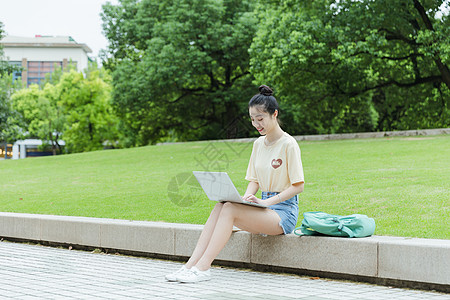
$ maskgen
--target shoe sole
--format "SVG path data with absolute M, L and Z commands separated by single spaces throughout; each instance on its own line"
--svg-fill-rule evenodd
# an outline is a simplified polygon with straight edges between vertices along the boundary
M 176 280 L 180 283 L 195 283 L 207 281 L 211 280 L 211 278 L 206 278 L 208 279 L 197 280 L 193 281 L 181 280 Z

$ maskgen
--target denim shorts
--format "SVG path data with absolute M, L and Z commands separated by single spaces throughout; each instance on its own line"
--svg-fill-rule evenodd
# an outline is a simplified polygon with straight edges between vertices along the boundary
M 269 208 L 275 211 L 279 215 L 281 219 L 280 223 L 279 223 L 283 230 L 284 234 L 288 234 L 292 232 L 295 228 L 297 223 L 298 215 L 298 195 L 296 195 L 289 199 L 274 205 L 269 206 Z M 262 192 L 262 200 L 267 199 L 276 195 L 280 193 L 276 192 Z

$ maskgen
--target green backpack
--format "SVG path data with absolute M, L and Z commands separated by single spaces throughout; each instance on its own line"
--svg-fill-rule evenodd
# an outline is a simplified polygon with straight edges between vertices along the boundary
M 375 230 L 375 222 L 373 218 L 370 218 L 365 215 L 357 214 L 346 216 L 332 215 L 322 212 L 306 212 L 302 215 L 304 216 L 301 226 L 295 229 L 294 233 L 297 235 L 323 235 L 345 237 L 366 237 L 372 235 Z M 300 229 L 301 233 L 296 232 Z

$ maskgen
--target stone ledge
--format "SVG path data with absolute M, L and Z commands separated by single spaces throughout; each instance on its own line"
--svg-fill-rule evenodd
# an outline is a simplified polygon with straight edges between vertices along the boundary
M 339 275 L 343 278 L 381 283 L 410 282 L 419 284 L 423 287 L 431 286 L 435 289 L 447 292 L 450 290 L 450 240 L 441 240 L 375 236 L 366 238 L 352 239 L 332 237 L 297 236 L 292 234 L 284 236 L 271 236 L 265 237 L 241 231 L 235 231 L 227 245 L 216 259 L 224 264 L 239 265 L 249 267 L 295 271 L 306 274 Z M 96 248 L 111 249 L 157 257 L 166 257 L 174 259 L 184 259 L 192 253 L 202 229 L 203 225 L 182 224 L 79 217 L 9 213 L 0 213 L 0 236 L 6 239 L 23 240 Z
M 252 251 L 251 262 L 256 264 L 290 268 L 294 268 L 324 272 L 338 273 L 362 276 L 377 277 L 377 243 L 370 238 L 358 239 L 348 239 L 335 237 L 299 236 L 291 234 L 284 236 L 272 236 L 264 237 L 256 235 L 252 236 Z

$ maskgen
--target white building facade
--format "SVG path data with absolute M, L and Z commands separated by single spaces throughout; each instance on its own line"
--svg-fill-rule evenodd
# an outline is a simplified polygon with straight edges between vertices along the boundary
M 6 36 L 0 41 L 6 58 L 10 63 L 23 67 L 23 71 L 14 73 L 14 78 L 17 79 L 20 77 L 24 85 L 28 86 L 34 83 L 39 84 L 44 80 L 47 73 L 52 73 L 56 68 L 60 68 L 64 69 L 69 64 L 75 65 L 78 71 L 82 71 L 88 67 L 89 58 L 87 54 L 93 51 L 85 44 L 80 44 L 68 36 L 41 36 L 37 35 L 34 37 L 28 37 Z

